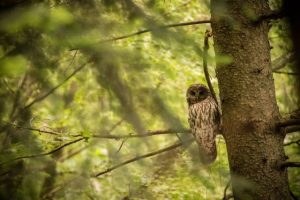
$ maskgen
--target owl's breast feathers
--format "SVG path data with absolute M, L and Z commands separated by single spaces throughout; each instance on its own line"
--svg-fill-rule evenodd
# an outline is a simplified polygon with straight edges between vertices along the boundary
M 218 133 L 219 129 L 220 119 L 220 114 L 218 108 L 218 106 L 215 101 L 210 95 L 204 100 L 189 106 L 189 122 L 191 129 L 191 131 L 199 147 L 201 160 L 205 164 L 210 164 L 216 159 L 217 153 L 215 138 Z
M 190 126 L 192 129 L 196 127 L 205 129 L 207 125 L 208 126 L 212 125 L 218 127 L 220 123 L 220 114 L 218 108 L 218 106 L 215 101 L 210 95 L 206 99 L 200 102 L 193 104 L 189 106 L 189 122 Z

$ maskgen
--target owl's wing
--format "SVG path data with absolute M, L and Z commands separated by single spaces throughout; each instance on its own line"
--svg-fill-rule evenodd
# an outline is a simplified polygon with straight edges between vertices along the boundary
M 215 126 L 215 128 L 214 128 L 217 133 L 215 134 L 220 134 L 221 128 L 221 122 L 222 124 L 221 118 L 221 114 L 217 103 L 215 102 L 214 101 L 214 106 L 212 110 L 213 114 L 213 123 Z
M 214 121 L 216 124 L 220 124 L 221 115 L 218 108 L 216 108 L 214 112 Z

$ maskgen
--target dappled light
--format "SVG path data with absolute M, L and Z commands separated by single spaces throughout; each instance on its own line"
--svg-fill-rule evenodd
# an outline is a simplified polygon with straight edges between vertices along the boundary
M 275 180 L 274 187 L 282 187 L 273 199 L 284 199 L 300 197 L 299 184 L 299 143 L 299 97 L 295 91 L 299 80 L 299 73 L 296 69 L 296 60 L 288 23 L 281 12 L 261 13 L 264 8 L 269 7 L 280 12 L 282 1 L 273 1 L 259 5 L 248 3 L 241 5 L 237 14 L 227 9 L 232 5 L 220 1 L 174 0 L 124 0 L 120 1 L 98 0 L 52 0 L 10 1 L 4 0 L 0 6 L 0 199 L 107 199 L 111 200 L 128 199 L 224 199 L 261 199 L 262 194 L 269 186 L 264 177 L 260 183 L 257 178 L 270 176 L 269 181 Z M 193 84 L 203 84 L 212 102 L 202 107 L 215 106 L 214 110 L 195 114 L 187 100 L 186 91 Z M 217 156 L 205 163 L 203 155 L 203 147 L 210 142 L 216 145 Z M 202 137 L 205 131 L 208 135 L 204 142 Z M 196 103 L 203 103 L 200 95 Z M 256 167 L 262 170 L 252 174 Z

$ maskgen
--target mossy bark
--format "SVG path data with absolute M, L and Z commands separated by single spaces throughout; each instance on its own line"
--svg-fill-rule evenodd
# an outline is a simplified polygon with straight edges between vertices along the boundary
M 274 81 L 272 75 L 270 56 L 270 47 L 268 39 L 268 23 L 264 21 L 257 23 L 253 23 L 254 18 L 269 11 L 269 7 L 267 1 L 239 0 L 211 0 L 212 26 L 215 49 L 217 57 L 217 67 L 216 71 L 219 85 L 223 117 L 223 134 L 226 141 L 229 162 L 232 179 L 233 195 L 236 200 L 243 199 L 263 200 L 270 199 L 278 199 L 282 200 L 291 199 L 289 192 L 287 172 L 278 168 L 278 164 L 286 159 L 283 147 L 283 143 L 284 135 L 277 131 L 275 124 L 280 117 L 275 97 Z M 230 60 L 230 62 L 221 62 L 225 60 Z M 222 59 L 223 55 L 227 59 Z

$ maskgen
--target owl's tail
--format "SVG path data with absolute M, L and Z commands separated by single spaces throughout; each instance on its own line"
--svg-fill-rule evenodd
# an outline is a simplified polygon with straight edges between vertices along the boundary
M 201 162 L 205 165 L 209 165 L 213 163 L 216 160 L 217 154 L 216 142 L 214 141 L 213 141 L 208 149 L 206 145 L 206 148 L 200 145 L 197 146 L 199 146 L 199 150 L 200 158 Z

